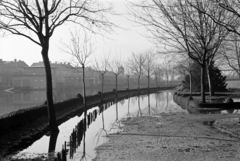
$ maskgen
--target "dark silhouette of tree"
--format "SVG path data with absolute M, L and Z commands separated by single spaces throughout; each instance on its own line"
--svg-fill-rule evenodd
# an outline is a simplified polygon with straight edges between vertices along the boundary
M 45 68 L 46 76 L 46 83 L 47 89 L 46 91 L 48 107 L 49 124 L 52 131 L 59 131 L 57 125 L 54 106 L 53 102 L 52 83 L 52 79 L 51 68 L 48 55 L 49 51 L 50 43 L 50 39 L 53 35 L 55 30 L 60 26 L 66 23 L 72 23 L 83 27 L 93 31 L 111 31 L 113 24 L 108 21 L 106 14 L 109 14 L 111 11 L 111 5 L 105 6 L 98 1 L 86 0 L 79 1 L 67 0 L 45 0 L 41 1 L 13 0 L 0 0 L 0 13 L 1 17 L 0 24 L 0 28 L 3 30 L 16 35 L 22 36 L 30 40 L 41 47 L 42 51 L 41 52 Z
M 214 66 L 214 61 L 212 61 L 209 66 L 209 71 L 211 78 L 213 91 L 226 91 L 226 76 L 223 76 L 220 71 L 219 68 Z M 200 73 L 201 69 L 200 65 L 196 62 L 192 62 L 194 63 L 190 64 L 190 67 L 193 72 L 192 73 L 192 85 L 194 90 L 196 91 L 200 90 L 201 86 L 200 87 L 198 79 L 199 80 L 201 76 Z M 186 75 L 184 82 L 185 83 L 184 87 L 187 88 L 188 88 L 190 83 L 190 79 L 189 75 Z M 205 85 L 208 86 L 208 80 L 206 77 L 205 81 Z

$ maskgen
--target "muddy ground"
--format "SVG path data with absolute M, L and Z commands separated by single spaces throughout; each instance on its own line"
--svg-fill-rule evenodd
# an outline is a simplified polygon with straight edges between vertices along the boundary
M 94 161 L 171 161 L 240 161 L 240 144 L 239 140 L 240 133 L 239 114 L 197 114 L 199 115 L 183 113 L 163 113 L 153 116 L 130 118 L 121 121 L 125 126 L 123 127 L 123 131 L 116 134 L 112 134 L 108 135 L 109 141 L 106 143 L 96 148 L 97 155 Z

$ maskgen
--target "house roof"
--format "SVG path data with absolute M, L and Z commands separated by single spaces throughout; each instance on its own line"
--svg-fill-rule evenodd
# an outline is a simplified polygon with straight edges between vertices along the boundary
M 17 61 L 16 59 L 13 61 L 3 61 L 4 64 L 8 67 L 29 67 L 24 61 L 20 60 Z
M 57 67 L 55 68 L 60 67 L 73 68 L 69 63 L 56 63 L 58 62 L 53 63 L 49 62 L 51 63 L 51 67 Z M 42 62 L 37 62 L 32 64 L 31 67 L 44 67 L 44 63 L 41 61 Z

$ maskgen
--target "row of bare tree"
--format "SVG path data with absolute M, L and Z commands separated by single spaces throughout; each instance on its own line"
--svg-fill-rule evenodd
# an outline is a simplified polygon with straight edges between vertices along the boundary
M 205 102 L 205 74 L 207 71 L 209 84 L 209 88 L 211 91 L 211 84 L 209 72 L 209 66 L 212 61 L 218 62 L 224 69 L 227 65 L 233 69 L 238 73 L 240 73 L 239 37 L 240 33 L 239 27 L 240 23 L 240 2 L 237 0 L 176 0 L 168 1 L 160 0 L 144 1 L 142 0 L 138 2 L 131 3 L 129 10 L 134 17 L 134 21 L 146 27 L 151 35 L 147 35 L 156 45 L 159 49 L 159 53 L 172 55 L 176 61 L 186 64 L 193 60 L 199 63 L 201 67 L 201 94 L 202 102 Z M 191 74 L 191 69 L 187 69 Z
M 80 28 L 86 29 L 94 33 L 100 33 L 98 34 L 108 33 L 112 31 L 112 29 L 115 25 L 108 20 L 108 16 L 113 14 L 112 4 L 108 3 L 107 2 L 103 3 L 97 0 L 40 0 L 0 0 L 0 28 L 2 32 L 22 36 L 30 40 L 34 43 L 41 47 L 42 51 L 41 53 L 45 67 L 46 75 L 46 80 L 47 88 L 46 93 L 47 97 L 48 111 L 49 123 L 51 131 L 55 132 L 59 131 L 56 120 L 55 111 L 53 102 L 52 81 L 51 69 L 49 59 L 49 49 L 51 45 L 50 38 L 54 35 L 54 31 L 58 28 L 64 24 L 72 24 L 77 26 Z
M 51 38 L 54 34 L 56 29 L 64 25 L 72 24 L 84 30 L 90 31 L 91 33 L 104 35 L 111 33 L 116 25 L 109 21 L 109 16 L 115 14 L 113 11 L 113 7 L 111 3 L 95 0 L 18 0 L 0 0 L 0 28 L 4 35 L 12 34 L 24 37 L 30 40 L 41 48 L 41 53 L 45 68 L 46 76 L 46 84 L 47 88 L 46 92 L 47 100 L 49 123 L 51 131 L 55 132 L 59 131 L 56 120 L 55 110 L 53 102 L 52 77 L 49 56 L 49 50 L 51 46 Z M 88 39 L 85 37 L 74 37 L 73 33 L 70 44 L 63 44 L 63 50 L 67 53 L 72 54 L 84 70 L 86 61 L 93 51 L 93 48 L 87 43 Z M 139 55 L 133 54 L 127 65 L 138 75 L 140 82 L 140 78 L 143 73 L 143 62 L 147 60 L 140 54 Z M 119 61 L 115 61 L 114 66 L 112 69 L 117 77 L 122 70 L 119 66 Z M 149 60 L 148 65 L 148 78 L 150 78 L 150 74 L 152 71 L 152 64 L 153 60 Z M 85 41 L 85 44 L 79 44 L 80 40 Z M 104 75 L 105 67 L 103 71 L 102 68 L 100 73 Z M 83 83 L 85 82 L 84 77 L 84 71 L 83 74 Z M 84 98 L 84 104 L 86 108 L 86 102 Z M 83 46 L 87 44 L 88 46 Z

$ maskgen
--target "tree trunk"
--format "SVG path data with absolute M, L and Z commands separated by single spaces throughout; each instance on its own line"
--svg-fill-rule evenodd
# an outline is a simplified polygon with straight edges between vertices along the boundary
M 138 116 L 142 116 L 140 105 L 140 96 L 138 96 L 138 108 L 139 106 Z
M 210 74 L 209 68 L 208 66 L 207 71 L 208 82 L 209 88 L 209 96 L 213 96 L 214 94 L 212 87 L 211 79 Z
M 138 94 L 140 94 L 140 76 L 138 76 Z
M 150 103 L 150 94 L 148 92 L 148 104 L 149 112 L 149 116 L 151 114 Z
M 157 87 L 158 87 L 158 81 L 157 77 L 155 78 Z
M 51 68 L 48 56 L 48 47 L 43 47 L 42 50 L 42 56 L 45 68 L 46 78 L 46 93 L 47 101 L 48 113 L 48 117 L 49 121 L 50 129 L 52 132 L 59 132 L 59 130 L 57 124 L 56 118 L 54 105 L 53 100 L 53 94 L 52 89 L 53 91 L 52 82 L 52 77 Z
M 130 89 L 130 85 L 129 76 L 128 77 L 128 89 Z
M 190 95 L 192 95 L 192 74 L 190 70 L 189 74 L 190 78 Z
M 117 89 L 118 85 L 118 75 L 114 75 L 116 76 L 116 91 L 115 89 L 116 100 L 118 97 L 118 92 L 117 94 L 118 87 Z
M 102 89 L 101 93 L 102 91 L 101 96 L 101 106 L 103 102 L 103 93 L 104 81 L 104 75 L 102 73 Z
M 128 91 L 130 97 L 130 79 L 129 81 L 130 76 L 128 76 Z
M 169 82 L 168 77 L 167 75 L 167 88 L 169 86 Z
M 83 97 L 84 111 L 84 115 L 86 119 L 87 113 L 87 108 L 86 95 L 85 82 L 85 67 L 86 66 L 82 65 L 83 73 L 82 81 L 83 85 L 83 95 L 84 99 Z
M 201 99 L 202 103 L 203 103 L 207 102 L 205 100 L 205 75 L 206 67 L 205 69 L 205 64 L 204 62 L 202 66 L 201 64 Z
M 148 74 L 148 92 L 149 94 L 150 82 L 150 76 Z

